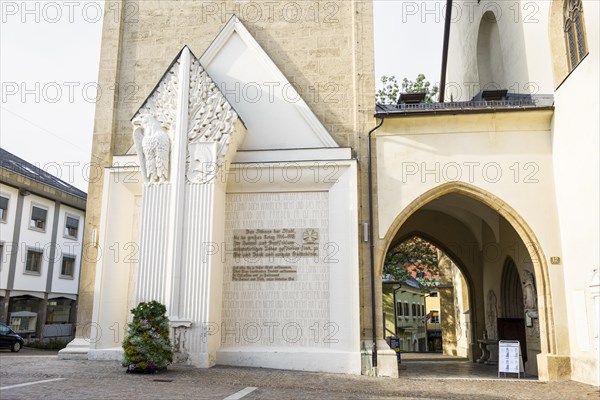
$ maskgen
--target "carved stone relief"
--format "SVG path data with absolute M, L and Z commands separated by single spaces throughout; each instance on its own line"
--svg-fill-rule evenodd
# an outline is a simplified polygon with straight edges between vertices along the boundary
M 190 183 L 205 183 L 211 181 L 216 175 L 224 160 L 234 128 L 234 124 L 238 117 L 236 113 L 204 68 L 200 64 L 196 59 L 190 66 L 190 84 L 188 118 L 188 133 L 187 178 Z
M 177 61 L 161 81 L 157 88 L 140 109 L 132 121 L 133 127 L 133 138 L 137 153 L 140 160 L 140 165 L 145 182 L 150 183 L 161 183 L 168 182 L 169 177 L 172 136 L 175 123 L 177 108 L 179 62 Z
M 498 310 L 497 299 L 495 294 L 493 290 L 488 291 L 486 306 L 486 325 L 487 335 L 488 339 L 492 340 L 496 340 L 498 337 L 498 324 L 497 320 L 498 316 Z

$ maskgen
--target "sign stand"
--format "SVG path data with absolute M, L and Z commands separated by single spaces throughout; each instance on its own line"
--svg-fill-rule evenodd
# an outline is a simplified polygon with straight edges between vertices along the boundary
M 400 341 L 398 337 L 391 337 L 390 342 L 390 348 L 396 352 L 397 358 L 397 363 L 400 364 L 401 362 L 400 343 Z
M 498 378 L 500 378 L 500 373 L 504 373 L 505 377 L 507 372 L 517 374 L 520 380 L 521 374 L 522 373 L 524 378 L 525 376 L 523 360 L 521 350 L 520 342 L 516 340 L 500 340 L 499 343 L 498 368 Z

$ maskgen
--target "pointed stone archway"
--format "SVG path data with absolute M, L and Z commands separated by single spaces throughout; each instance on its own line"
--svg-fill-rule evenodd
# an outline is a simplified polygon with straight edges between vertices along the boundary
M 398 243 L 398 234 L 407 235 L 406 229 L 412 230 L 419 229 L 418 224 L 414 225 L 415 218 L 425 212 L 435 215 L 435 211 L 430 205 L 452 196 L 459 197 L 472 204 L 478 203 L 497 213 L 516 234 L 524 246 L 534 274 L 537 288 L 537 307 L 539 321 L 540 353 L 537 357 L 537 367 L 540 378 L 544 380 L 556 375 L 561 363 L 560 357 L 556 357 L 556 340 L 553 328 L 554 324 L 548 267 L 542 248 L 535 234 L 524 219 L 509 205 L 501 199 L 486 191 L 472 185 L 460 182 L 454 182 L 441 185 L 423 194 L 407 206 L 396 218 L 388 230 L 379 248 L 376 262 L 381 271 L 383 267 L 383 261 L 386 253 L 394 243 Z M 472 304 L 478 308 L 476 320 L 483 321 L 483 291 L 475 288 L 475 298 L 479 297 L 479 306 Z M 440 213 L 436 216 L 438 223 L 445 223 Z M 483 329 L 481 323 L 479 327 L 474 327 L 480 334 Z M 500 286 L 496 289 L 500 294 Z M 428 233 L 422 231 L 420 235 Z M 491 235 L 498 234 L 492 231 Z

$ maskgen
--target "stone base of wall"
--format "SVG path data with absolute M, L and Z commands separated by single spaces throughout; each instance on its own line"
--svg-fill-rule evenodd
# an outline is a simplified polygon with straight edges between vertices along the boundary
M 119 347 L 118 348 L 100 349 L 90 349 L 88 355 L 88 360 L 92 360 L 97 361 L 99 360 L 104 361 L 117 361 L 121 362 L 123 358 L 123 348 Z
M 572 380 L 596 386 L 600 386 L 600 378 L 597 371 L 599 367 L 597 359 L 590 358 L 576 357 L 571 357 L 571 380 Z
M 88 355 L 90 348 L 90 341 L 80 337 L 77 337 L 69 343 L 66 348 L 59 351 L 58 356 L 59 359 L 65 359 L 67 360 L 72 359 L 88 359 Z
M 571 358 L 568 356 L 561 356 L 541 353 L 537 355 L 539 381 L 554 381 L 567 380 L 571 379 Z
M 361 368 L 360 353 L 339 351 L 316 348 L 292 348 L 248 347 L 232 347 L 230 348 L 223 348 L 217 351 L 217 365 L 226 365 L 291 370 L 351 374 L 361 374 Z
M 372 363 L 372 346 L 373 342 L 370 339 L 361 343 L 361 371 L 362 375 L 383 377 L 398 378 L 398 365 L 396 352 L 390 348 L 385 340 L 377 340 L 377 369 L 373 368 Z

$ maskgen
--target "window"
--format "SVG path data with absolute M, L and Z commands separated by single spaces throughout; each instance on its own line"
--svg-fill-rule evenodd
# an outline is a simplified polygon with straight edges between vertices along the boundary
M 403 312 L 403 307 L 401 302 L 399 302 L 396 304 L 397 316 L 402 317 L 404 315 Z
M 438 292 L 431 292 L 429 297 L 438 297 Z
M 32 229 L 45 231 L 46 227 L 47 212 L 47 208 L 43 208 L 40 206 L 33 205 L 32 208 L 30 226 Z
M 0 222 L 5 222 L 7 221 L 8 207 L 9 198 L 5 196 L 0 196 Z
M 565 0 L 564 7 L 564 27 L 567 52 L 569 60 L 569 70 L 573 70 L 588 53 L 584 29 L 582 0 Z
M 62 277 L 73 278 L 75 267 L 75 260 L 76 260 L 75 256 L 69 255 L 63 255 L 60 276 Z
M 412 306 L 412 316 L 415 317 L 417 316 L 416 306 L 417 305 L 413 303 Z
M 440 322 L 439 315 L 439 311 L 431 311 L 430 316 L 430 323 L 439 324 Z
M 29 249 L 27 253 L 27 258 L 26 262 L 25 271 L 27 273 L 37 274 L 41 274 L 41 266 L 43 254 L 42 250 Z
M 64 324 L 69 323 L 69 315 L 71 310 L 71 306 L 73 301 L 66 299 L 56 299 L 48 302 L 46 318 L 46 324 Z
M 0 269 L 2 264 L 3 262 L 4 264 L 4 242 L 0 242 Z
M 404 304 L 404 315 L 405 317 L 409 317 L 410 313 L 409 315 L 409 305 L 406 301 Z
M 66 217 L 64 235 L 66 237 L 77 239 L 78 236 L 79 218 L 67 214 Z

